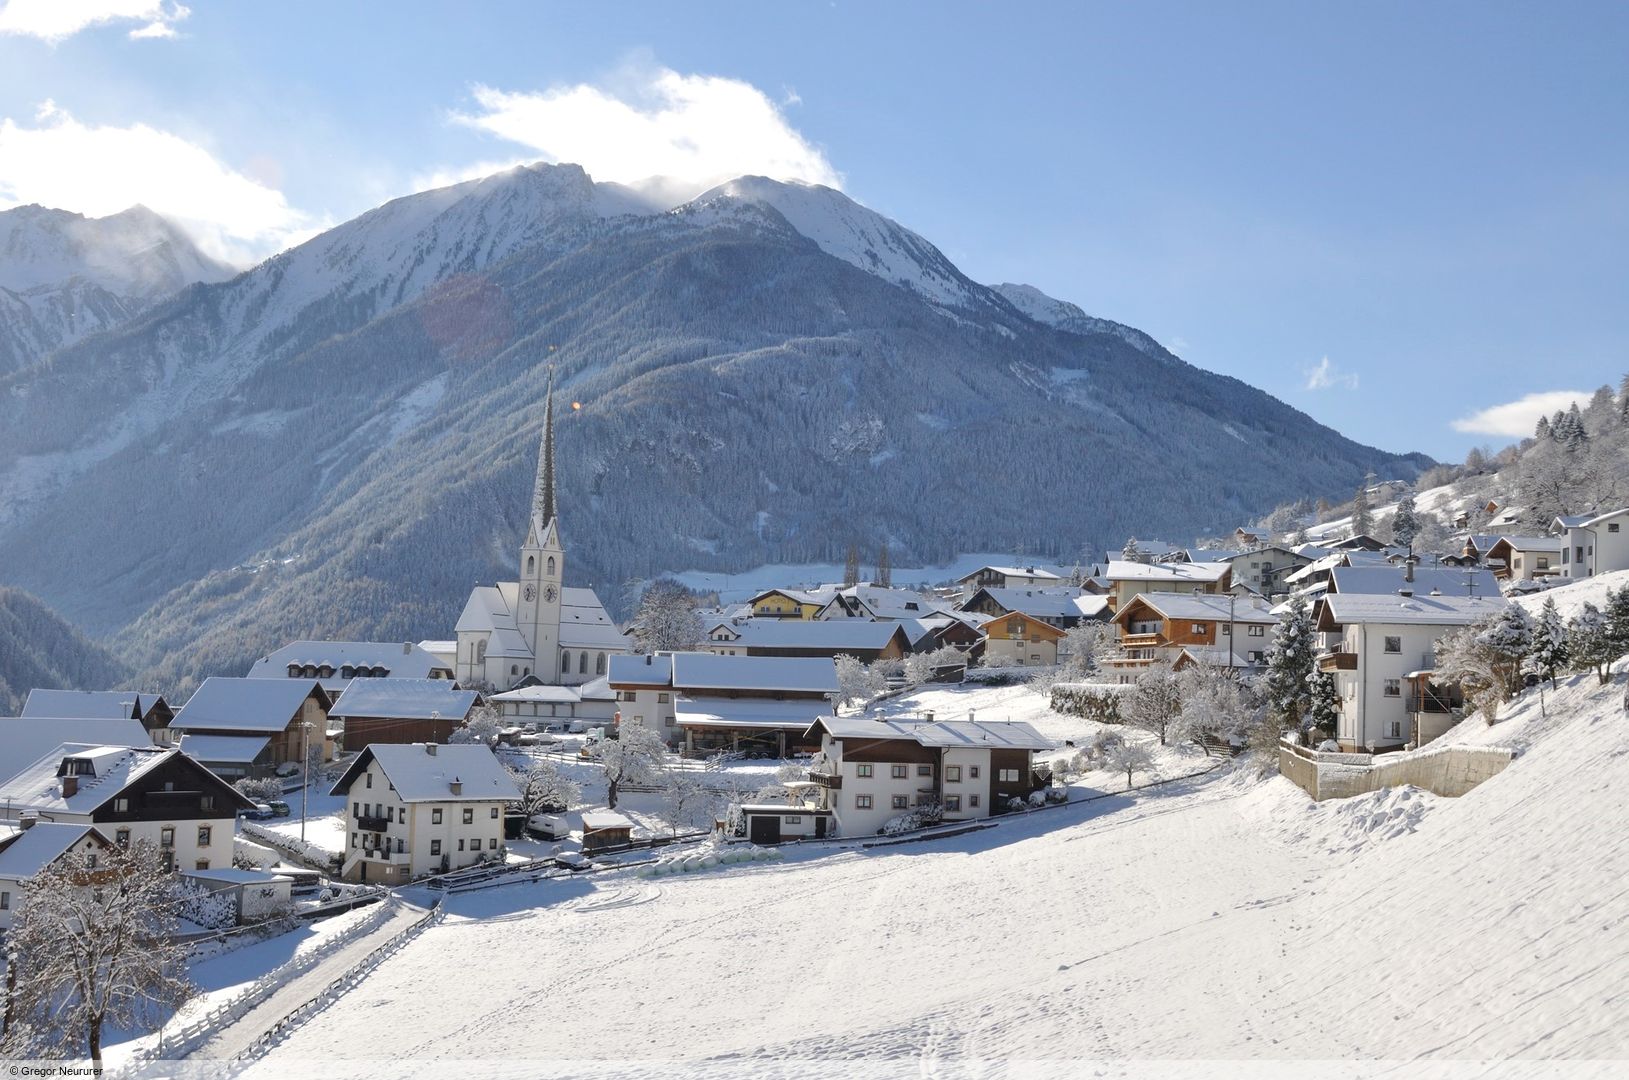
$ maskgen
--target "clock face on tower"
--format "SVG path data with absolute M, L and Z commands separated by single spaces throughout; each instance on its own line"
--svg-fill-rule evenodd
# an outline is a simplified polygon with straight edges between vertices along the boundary
M 524 599 L 529 602 L 535 600 L 537 594 L 535 586 L 528 584 L 524 590 Z
M 544 595 L 544 599 L 548 602 L 552 603 L 557 598 L 558 593 L 554 585 L 545 586 Z

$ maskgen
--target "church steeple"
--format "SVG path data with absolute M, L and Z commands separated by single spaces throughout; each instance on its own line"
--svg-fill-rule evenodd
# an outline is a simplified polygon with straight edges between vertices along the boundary
M 556 514 L 554 452 L 553 409 L 552 405 L 554 376 L 551 365 L 547 392 L 545 422 L 534 494 L 533 513 L 539 518 L 545 527 L 554 521 Z

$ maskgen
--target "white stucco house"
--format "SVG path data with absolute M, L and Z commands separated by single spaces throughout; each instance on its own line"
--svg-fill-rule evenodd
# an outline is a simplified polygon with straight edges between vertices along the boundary
M 1559 577 L 1576 579 L 1629 568 L 1629 507 L 1611 511 L 1558 517 L 1552 522 L 1551 534 L 1563 542 Z

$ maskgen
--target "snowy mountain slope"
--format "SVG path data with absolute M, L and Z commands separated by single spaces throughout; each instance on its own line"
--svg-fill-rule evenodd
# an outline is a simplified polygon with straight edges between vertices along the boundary
M 1090 316 L 1075 304 L 1053 298 L 1030 285 L 1004 283 L 989 287 L 1027 316 L 1041 323 L 1077 334 L 1106 333 L 1115 335 L 1147 355 L 1162 355 L 1165 351 L 1164 347 L 1143 331 L 1107 320 Z
M 91 642 L 34 597 L 17 589 L 0 586 L 0 716 L 15 716 L 32 688 L 73 689 L 105 689 L 115 684 L 127 673 L 103 648 Z
M 0 212 L 0 376 L 29 366 L 57 348 L 123 323 L 156 302 L 193 283 L 224 281 L 236 271 L 208 257 L 176 226 L 141 205 L 97 220 L 65 211 L 30 205 Z
M 1549 696 L 1547 717 L 1526 697 L 1497 726 L 1468 732 L 1467 740 L 1520 745 L 1522 753 L 1502 774 L 1456 801 L 1398 791 L 1315 806 L 1286 779 L 1258 780 L 1243 767 L 1205 780 L 1028 816 L 967 836 L 870 851 L 790 850 L 786 862 L 650 880 L 619 872 L 448 898 L 449 915 L 275 1047 L 247 1075 L 274 1077 L 301 1060 L 324 1057 L 331 1077 L 364 1076 L 376 1055 L 367 1038 L 383 1014 L 409 1035 L 392 1047 L 401 1076 L 431 1076 L 449 1060 L 538 1058 L 604 1061 L 621 1070 L 695 1068 L 710 1076 L 829 1075 L 866 1067 L 957 1074 L 995 1059 L 1019 1059 L 1024 1076 L 1077 1076 L 1079 1060 L 1164 1061 L 1192 1076 L 1195 1061 L 1385 1061 L 1390 1072 L 1448 1075 L 1453 1064 L 1519 1057 L 1532 1075 L 1567 1059 L 1620 1059 L 1629 1054 L 1622 1018 L 1621 972 L 1629 967 L 1629 804 L 1618 795 L 1629 780 L 1629 729 L 1621 714 L 1622 683 L 1602 692 L 1585 676 Z M 514 1028 L 494 1047 L 486 1020 L 562 997 L 575 1003 L 575 1023 Z M 688 1024 L 699 1010 L 752 1023 Z M 429 984 L 449 987 L 460 1008 L 422 992 Z

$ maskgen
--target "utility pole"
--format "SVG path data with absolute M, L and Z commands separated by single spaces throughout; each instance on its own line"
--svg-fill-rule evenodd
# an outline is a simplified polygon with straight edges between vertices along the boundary
M 308 797 L 311 778 L 310 773 L 309 736 L 312 725 L 310 721 L 303 721 L 302 726 L 302 760 L 301 764 L 302 776 L 302 808 L 300 838 L 303 847 L 306 840 L 306 822 L 308 815 Z

